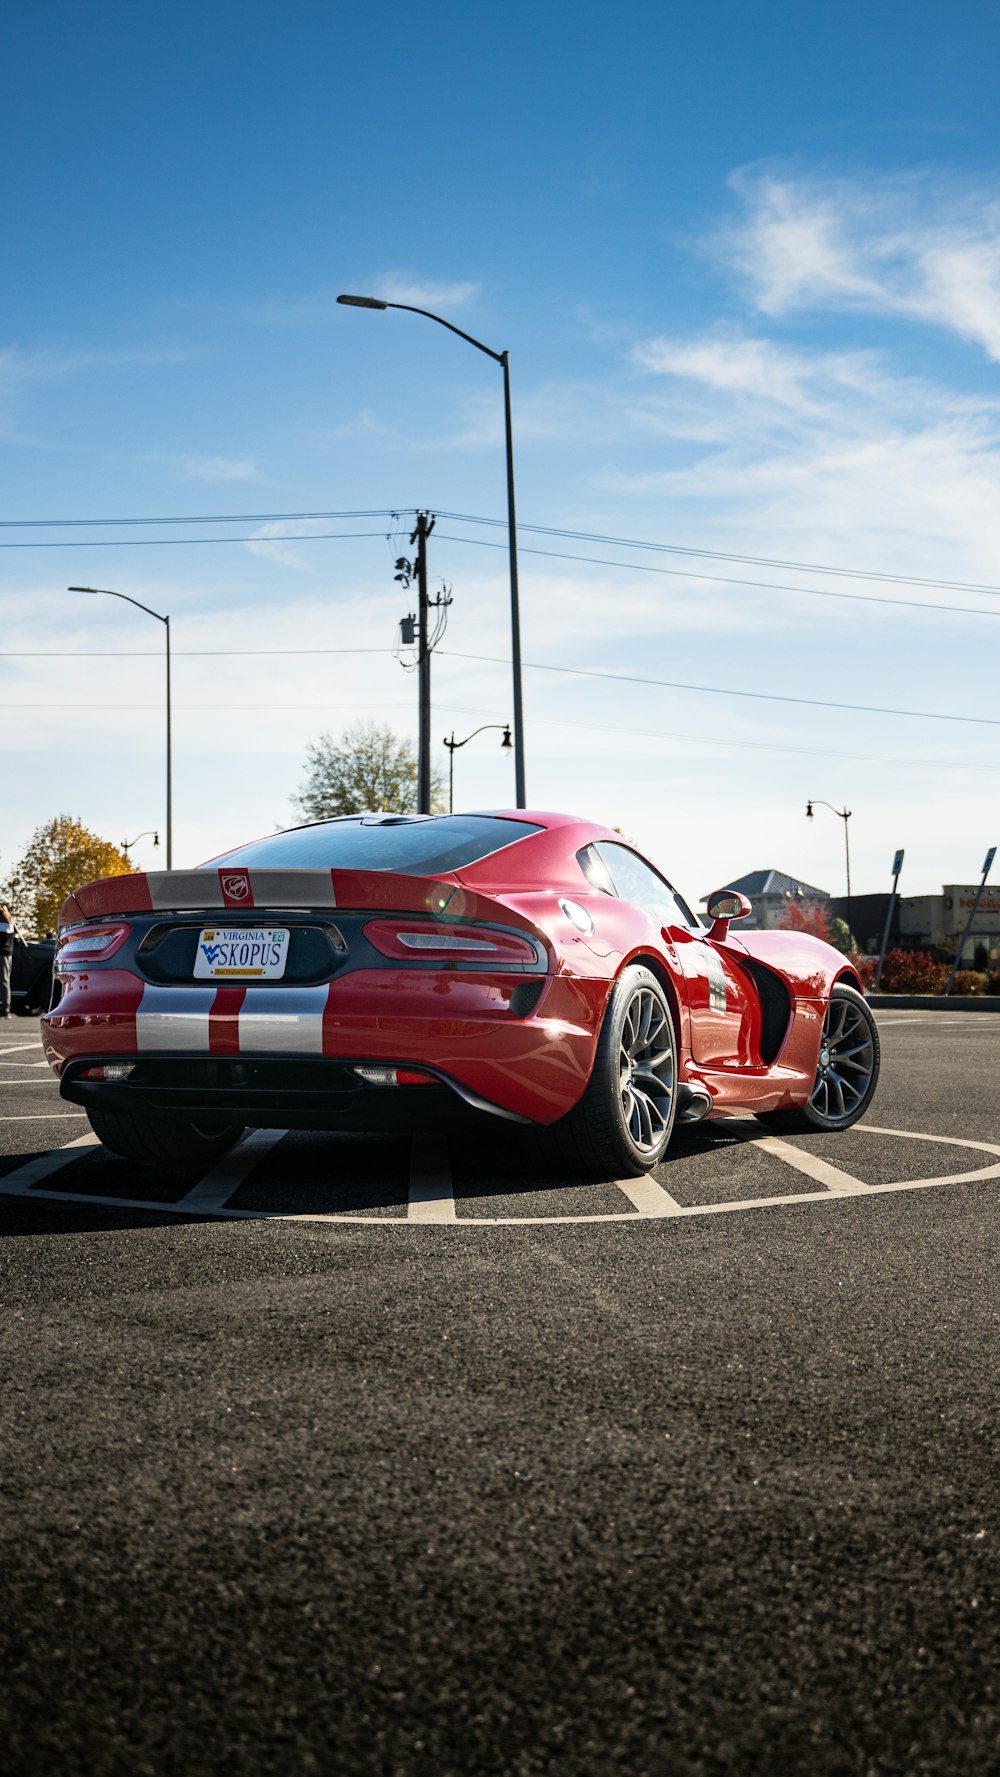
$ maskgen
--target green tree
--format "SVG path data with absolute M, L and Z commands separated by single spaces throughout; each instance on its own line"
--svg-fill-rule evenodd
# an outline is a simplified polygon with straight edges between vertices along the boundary
M 855 940 L 846 921 L 835 916 L 830 922 L 828 941 L 831 945 L 843 954 L 849 956 L 856 953 L 857 947 Z
M 54 931 L 61 903 L 75 888 L 106 877 L 132 873 L 133 867 L 125 853 L 86 828 L 80 820 L 68 815 L 60 815 L 37 829 L 0 894 L 10 903 L 17 923 L 25 937 L 36 937 Z
M 368 812 L 417 813 L 417 764 L 410 741 L 397 737 L 389 727 L 371 723 L 361 723 L 345 729 L 338 744 L 328 732 L 307 746 L 308 763 L 306 781 L 292 801 L 302 819 L 309 821 Z M 445 806 L 441 797 L 442 781 L 439 774 L 431 772 L 432 810 L 440 813 Z

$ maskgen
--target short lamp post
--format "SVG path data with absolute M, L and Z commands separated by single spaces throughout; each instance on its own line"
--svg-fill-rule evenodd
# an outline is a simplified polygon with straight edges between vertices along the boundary
M 853 938 L 853 922 L 848 823 L 853 811 L 846 809 L 839 810 L 822 799 L 812 799 L 807 802 L 806 817 L 810 820 L 814 818 L 814 800 L 829 809 L 844 822 L 844 840 L 845 844 L 848 926 Z
M 128 859 L 130 851 L 144 837 L 152 836 L 154 848 L 158 848 L 160 843 L 158 830 L 146 830 L 131 840 L 125 839 L 121 842 L 121 848 Z
M 513 747 L 515 759 L 515 798 L 518 809 L 526 806 L 519 599 L 509 353 L 505 350 L 499 353 L 437 314 L 408 304 L 388 301 L 374 297 L 342 294 L 337 297 L 338 304 L 376 310 L 397 309 L 419 314 L 442 325 L 486 355 L 501 366 L 503 373 L 507 490 L 513 696 Z
M 171 729 L 171 670 L 170 617 L 156 612 L 131 596 L 113 590 L 79 586 L 70 586 L 68 590 L 87 594 L 118 597 L 145 612 L 164 625 L 165 632 L 166 688 L 166 866 L 169 871 L 172 867 L 172 752 Z
M 462 740 L 456 740 L 453 729 L 451 737 L 445 737 L 443 743 L 449 750 L 449 813 L 453 812 L 453 786 L 454 752 L 465 745 L 479 733 L 489 730 L 502 730 L 503 738 L 501 742 L 501 749 L 509 752 L 512 748 L 511 725 L 491 724 L 484 724 Z

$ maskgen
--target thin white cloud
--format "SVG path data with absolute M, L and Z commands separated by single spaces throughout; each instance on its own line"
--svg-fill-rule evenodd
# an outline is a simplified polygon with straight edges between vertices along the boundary
M 634 347 L 631 357 L 635 365 L 654 374 L 700 383 L 717 390 L 750 395 L 798 409 L 815 405 L 807 390 L 816 379 L 817 365 L 809 356 L 788 352 L 767 339 L 728 335 L 712 335 L 688 341 L 659 337 Z
M 456 310 L 466 307 L 478 296 L 480 286 L 471 280 L 446 283 L 425 282 L 410 272 L 387 271 L 369 278 L 361 277 L 360 282 L 347 279 L 348 287 L 356 293 L 374 295 L 384 300 L 436 311 L 441 309 L 446 319 Z M 231 312 L 239 321 L 278 327 L 324 326 L 334 321 L 338 313 L 337 298 L 345 286 L 340 285 L 242 305 L 231 311 L 217 310 L 222 313 Z
M 259 480 L 260 476 L 253 459 L 234 459 L 221 456 L 205 456 L 185 454 L 175 459 L 177 467 L 186 475 L 195 479 L 216 482 L 243 482 Z
M 446 320 L 450 311 L 467 306 L 478 296 L 480 286 L 471 280 L 441 283 L 423 281 L 410 272 L 384 272 L 374 279 L 371 293 L 384 300 L 401 303 L 430 310 L 444 310 Z
M 1000 361 L 1000 193 L 995 189 L 962 187 L 928 175 L 859 180 L 833 180 L 750 168 L 734 174 L 731 184 L 745 207 L 741 218 L 712 238 L 711 247 L 747 280 L 757 310 L 778 317 L 806 310 L 872 310 L 929 322 L 978 345 L 994 360 Z

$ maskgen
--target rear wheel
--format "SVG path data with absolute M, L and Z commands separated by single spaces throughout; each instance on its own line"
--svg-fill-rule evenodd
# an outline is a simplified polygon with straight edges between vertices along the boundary
M 212 1163 L 222 1158 L 238 1141 L 244 1132 L 243 1127 L 208 1120 L 198 1124 L 179 1121 L 152 1113 L 121 1113 L 90 1106 L 86 1111 L 91 1127 L 103 1145 L 123 1158 L 168 1164 Z
M 834 985 L 824 1021 L 816 1079 L 807 1105 L 795 1108 L 756 1114 L 759 1121 L 773 1129 L 789 1132 L 834 1131 L 849 1128 L 862 1116 L 874 1096 L 880 1069 L 880 1042 L 874 1017 L 864 997 L 844 982 Z
M 564 1171 L 610 1177 L 639 1176 L 653 1168 L 664 1155 L 672 1132 L 676 1108 L 677 1051 L 671 1011 L 660 983 L 649 969 L 635 964 L 624 971 L 614 985 L 601 1030 L 591 1077 L 583 1096 L 573 1110 L 541 1134 L 547 1159 Z

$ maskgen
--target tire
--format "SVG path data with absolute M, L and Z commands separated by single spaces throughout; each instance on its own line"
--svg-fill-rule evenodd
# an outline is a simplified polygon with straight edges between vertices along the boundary
M 559 1121 L 540 1133 L 542 1150 L 549 1165 L 569 1174 L 615 1178 L 641 1176 L 661 1161 L 670 1140 L 676 1112 L 677 1044 L 671 1012 L 661 983 L 648 968 L 632 964 L 616 979 L 603 1021 L 590 1080 L 579 1103 Z
M 233 1148 L 244 1133 L 243 1127 L 212 1122 L 194 1124 L 151 1113 L 120 1113 L 89 1106 L 87 1114 L 92 1129 L 104 1146 L 125 1159 L 176 1165 L 202 1162 L 209 1164 L 216 1162 Z
M 776 1131 L 794 1132 L 833 1132 L 851 1127 L 866 1112 L 877 1087 L 880 1065 L 880 1042 L 874 1017 L 864 997 L 844 982 L 834 985 L 824 1020 L 817 1074 L 808 1104 L 800 1107 L 756 1114 L 757 1120 Z
M 25 1016 L 41 1017 L 47 1010 L 50 1004 L 52 989 L 52 972 L 46 969 L 33 983 L 25 998 L 23 1010 Z

